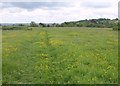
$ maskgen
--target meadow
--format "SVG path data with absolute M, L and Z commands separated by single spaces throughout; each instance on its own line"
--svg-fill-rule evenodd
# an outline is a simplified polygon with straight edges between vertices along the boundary
M 2 30 L 0 29 L 0 86 L 2 84 Z M 0 27 L 1 28 L 1 27 Z
M 33 30 L 8 30 L 2 31 L 2 82 L 5 84 L 109 84 L 118 83 L 118 32 L 114 31 L 110 28 L 95 28 L 63 27 L 52 27 L 46 28 L 48 27 L 42 28 L 33 28 Z

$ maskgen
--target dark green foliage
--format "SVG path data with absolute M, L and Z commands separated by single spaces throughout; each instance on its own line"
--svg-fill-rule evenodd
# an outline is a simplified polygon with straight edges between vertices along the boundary
M 116 30 L 114 31 L 119 30 L 120 30 L 120 22 L 118 20 L 118 23 L 113 26 L 113 30 Z
M 113 20 L 102 18 L 98 18 L 100 19 L 94 19 L 84 20 L 69 22 L 65 22 L 60 25 L 62 27 L 93 27 L 106 28 L 111 28 L 116 24 L 118 20 L 117 19 L 113 19 Z
M 39 26 L 42 27 L 47 27 L 47 25 L 43 23 L 39 23 Z
M 118 30 L 118 26 L 117 25 L 113 27 L 113 30 Z
M 18 24 L 18 26 L 26 26 L 23 24 Z
M 38 24 L 33 21 L 30 21 L 32 22 L 28 25 L 29 24 L 12 24 L 12 26 L 7 25 L 7 26 L 0 25 L 3 26 L 3 30 L 6 30 L 19 29 L 23 28 L 25 26 L 29 27 L 27 26 L 34 27 L 91 27 L 106 28 L 113 28 L 113 30 L 117 30 L 118 27 L 116 26 L 120 26 L 118 24 L 118 19 L 117 18 L 115 19 L 111 19 L 113 20 L 102 18 L 98 18 L 100 19 L 92 19 L 86 20 L 88 19 L 84 20 L 76 21 L 65 22 L 60 24 L 58 23 L 40 23 Z
M 38 27 L 38 25 L 33 21 L 31 21 L 30 26 L 33 27 Z
M 27 26 L 2 26 L 2 30 L 24 30 L 28 28 Z

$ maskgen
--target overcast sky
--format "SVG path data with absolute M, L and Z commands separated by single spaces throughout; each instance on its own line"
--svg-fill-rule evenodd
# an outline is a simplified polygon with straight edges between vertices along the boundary
M 76 21 L 85 19 L 100 18 L 111 18 L 109 19 L 117 18 L 118 16 L 118 1 L 120 0 L 60 0 L 41 0 L 41 2 L 36 0 L 34 1 L 36 2 L 31 2 L 30 0 L 25 2 L 25 1 L 21 0 L 21 2 L 11 2 L 7 0 L 1 0 L 0 5 L 0 23 L 28 23 L 32 21 L 34 21 L 38 23 L 40 22 L 45 23 L 52 23 L 54 22 L 59 23 L 67 21 Z

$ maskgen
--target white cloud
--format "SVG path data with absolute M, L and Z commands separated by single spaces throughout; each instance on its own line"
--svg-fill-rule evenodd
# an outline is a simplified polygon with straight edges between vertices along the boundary
M 66 3 L 66 7 L 65 5 L 60 7 L 60 5 L 58 10 L 57 6 L 55 10 L 55 8 L 43 7 L 42 8 L 40 7 L 33 10 L 29 10 L 17 7 L 13 7 L 3 8 L 0 9 L 0 17 L 2 17 L 2 21 L 1 19 L 0 22 L 10 23 L 21 22 L 28 22 L 32 21 L 39 22 L 47 22 L 45 23 L 54 22 L 58 22 L 71 21 L 75 21 L 83 19 L 99 18 L 103 17 L 108 18 L 117 18 L 118 16 L 118 0 L 107 0 L 109 1 L 101 0 L 95 0 L 97 1 L 89 0 L 66 0 L 70 5 L 69 7 Z M 3 3 L 0 3 L 0 5 L 3 5 Z

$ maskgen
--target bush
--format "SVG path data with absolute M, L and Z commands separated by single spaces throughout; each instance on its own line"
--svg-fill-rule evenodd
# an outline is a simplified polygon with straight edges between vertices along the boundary
M 120 23 L 116 24 L 118 25 L 113 26 L 113 30 L 120 30 Z
M 114 30 L 118 30 L 118 26 L 114 26 L 113 29 Z
M 27 26 L 2 26 L 2 30 L 24 30 L 28 28 Z

